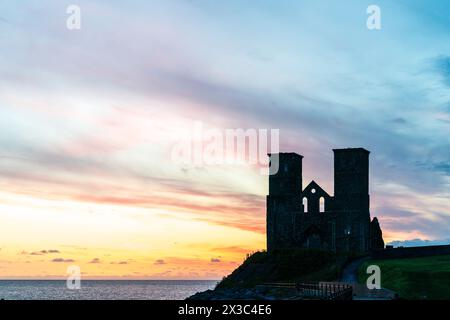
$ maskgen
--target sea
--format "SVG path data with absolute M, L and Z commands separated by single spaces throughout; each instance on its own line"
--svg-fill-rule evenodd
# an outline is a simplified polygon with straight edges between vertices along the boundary
M 0 280 L 0 299 L 9 300 L 182 300 L 198 292 L 214 288 L 218 281 L 204 280 L 83 280 L 79 289 L 68 289 L 65 280 Z

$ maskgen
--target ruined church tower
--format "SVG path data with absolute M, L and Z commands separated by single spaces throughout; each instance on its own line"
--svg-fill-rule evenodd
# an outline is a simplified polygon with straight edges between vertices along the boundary
M 369 251 L 370 210 L 369 205 L 370 201 L 369 196 L 369 156 L 370 152 L 362 148 L 351 148 L 347 149 L 334 149 L 334 211 L 336 214 L 336 220 L 337 228 L 343 232 L 338 233 L 336 241 L 337 245 L 337 251 L 365 252 Z
M 294 230 L 295 215 L 300 199 L 300 195 L 302 191 L 302 156 L 295 153 L 281 153 L 277 154 L 269 155 L 272 166 L 274 161 L 278 161 L 278 169 L 277 173 L 269 176 L 269 194 L 266 201 L 267 211 L 267 242 L 268 252 L 272 249 L 288 248 L 293 246 L 292 238 Z

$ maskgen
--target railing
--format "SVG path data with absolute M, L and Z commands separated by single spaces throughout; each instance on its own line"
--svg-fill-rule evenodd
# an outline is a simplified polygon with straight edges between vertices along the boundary
M 353 289 L 351 285 L 346 284 L 334 283 L 270 283 L 262 285 L 265 287 L 291 289 L 295 289 L 300 297 L 303 299 L 336 300 L 352 300 L 353 293 Z
M 353 289 L 352 286 L 346 284 L 330 283 L 309 284 L 303 283 L 297 283 L 296 286 L 297 291 L 299 291 L 302 296 L 307 297 L 316 297 L 320 299 L 331 300 L 351 300 L 352 298 Z

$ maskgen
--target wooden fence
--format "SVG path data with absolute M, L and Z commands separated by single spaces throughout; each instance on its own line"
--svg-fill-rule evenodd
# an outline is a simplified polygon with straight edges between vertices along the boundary
M 334 283 L 268 283 L 263 285 L 264 287 L 275 288 L 295 289 L 300 299 L 334 300 L 352 300 L 353 293 L 353 289 L 351 285 L 346 284 Z

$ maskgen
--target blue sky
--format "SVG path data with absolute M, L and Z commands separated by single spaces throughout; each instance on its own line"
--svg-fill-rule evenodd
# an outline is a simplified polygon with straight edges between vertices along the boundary
M 333 194 L 332 147 L 363 147 L 371 151 L 371 185 L 372 215 L 378 217 L 388 240 L 447 240 L 450 229 L 450 32 L 450 3 L 446 1 L 243 1 L 186 0 L 182 1 L 108 1 L 0 1 L 0 174 L 3 178 L 0 188 L 11 207 L 23 205 L 12 200 L 17 195 L 38 199 L 136 207 L 150 210 L 149 215 L 172 216 L 181 226 L 184 220 L 199 221 L 247 232 L 264 233 L 264 196 L 267 192 L 267 180 L 256 173 L 234 168 L 180 168 L 168 163 L 167 155 L 173 133 L 193 121 L 201 121 L 217 128 L 280 128 L 281 149 L 304 154 L 304 185 L 313 179 Z M 71 31 L 65 28 L 68 4 L 81 6 L 82 30 Z M 366 8 L 373 3 L 381 8 L 381 30 L 368 30 Z M 234 245 L 243 247 L 251 240 L 253 249 L 264 243 L 262 236 L 256 239 L 240 234 Z M 3 239 L 7 247 L 26 247 L 27 243 Z M 180 191 L 192 198 L 177 204 Z M 18 229 L 10 216 L 4 216 L 2 221 Z M 57 242 L 61 235 L 55 234 L 49 241 Z M 64 228 L 55 221 L 54 228 Z

